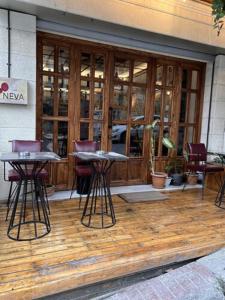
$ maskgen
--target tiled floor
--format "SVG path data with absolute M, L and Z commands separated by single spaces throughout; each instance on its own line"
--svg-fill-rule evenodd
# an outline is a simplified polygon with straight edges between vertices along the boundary
M 183 189 L 183 185 L 179 186 L 175 186 L 171 185 L 168 187 L 162 190 L 156 189 L 152 187 L 153 186 L 149 184 L 147 185 L 139 185 L 127 186 L 111 187 L 111 194 L 114 195 L 124 193 L 140 192 L 151 191 L 170 191 L 181 190 Z M 67 191 L 64 191 L 56 192 L 53 196 L 49 197 L 49 200 L 61 200 L 68 199 L 70 198 L 71 190 Z M 188 185 L 184 188 L 186 189 L 195 188 L 199 188 L 203 187 L 199 184 L 197 185 Z M 73 198 L 78 198 L 79 196 L 80 195 L 75 192 L 77 191 L 74 191 L 72 195 Z

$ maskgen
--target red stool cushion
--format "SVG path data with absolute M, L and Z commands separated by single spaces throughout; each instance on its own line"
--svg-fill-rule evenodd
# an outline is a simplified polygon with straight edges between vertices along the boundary
M 11 181 L 18 181 L 20 180 L 20 176 L 19 174 L 16 170 L 12 169 L 13 170 L 9 170 L 8 175 L 8 180 Z M 42 169 L 38 176 L 39 178 L 46 179 L 48 178 L 48 172 L 44 169 Z M 31 169 L 29 170 L 28 171 L 28 179 L 32 179 L 32 169 Z
M 90 166 L 86 166 L 78 165 L 79 166 L 75 166 L 75 169 L 76 175 L 82 177 L 91 176 L 93 171 L 92 172 L 92 168 Z

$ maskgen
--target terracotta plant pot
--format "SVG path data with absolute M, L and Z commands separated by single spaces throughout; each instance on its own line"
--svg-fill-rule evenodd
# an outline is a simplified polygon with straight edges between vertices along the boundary
M 191 174 L 187 175 L 187 180 L 188 184 L 192 185 L 196 185 L 198 180 L 198 174 Z
M 167 179 L 167 174 L 162 172 L 155 172 L 155 173 L 150 175 L 152 175 L 152 186 L 155 188 L 159 189 L 163 189 L 165 187 L 166 177 Z

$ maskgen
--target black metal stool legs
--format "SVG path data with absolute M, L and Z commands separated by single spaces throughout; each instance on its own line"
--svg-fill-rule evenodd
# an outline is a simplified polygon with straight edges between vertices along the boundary
M 221 183 L 217 196 L 215 201 L 215 205 L 220 208 L 225 209 L 225 178 L 224 176 L 223 181 L 221 178 Z
M 15 196 L 11 201 L 12 205 L 11 214 L 7 234 L 10 239 L 20 241 L 28 241 L 40 238 L 44 236 L 50 232 L 50 222 L 48 216 L 48 204 L 46 200 L 45 192 L 42 179 L 38 177 L 38 173 L 34 174 L 32 180 L 27 173 L 14 163 L 14 168 L 18 167 L 17 170 L 19 173 L 21 178 L 17 185 Z M 28 186 L 29 182 L 31 185 L 31 201 L 27 201 L 28 190 Z M 22 191 L 20 196 L 21 189 Z M 9 210 L 7 213 L 9 214 Z
M 113 161 L 104 160 L 102 161 L 93 161 L 93 174 L 91 178 L 91 182 L 89 192 L 85 203 L 81 221 L 82 224 L 87 227 L 97 228 L 101 229 L 102 228 L 107 228 L 115 225 L 116 221 L 115 216 L 112 199 L 110 191 L 109 180 L 108 182 L 107 177 Z

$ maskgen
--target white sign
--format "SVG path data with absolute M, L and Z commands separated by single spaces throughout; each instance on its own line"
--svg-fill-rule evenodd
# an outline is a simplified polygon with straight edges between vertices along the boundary
M 8 78 L 0 78 L 0 103 L 11 104 L 19 104 L 26 105 L 27 103 L 27 81 L 25 80 L 16 79 Z

